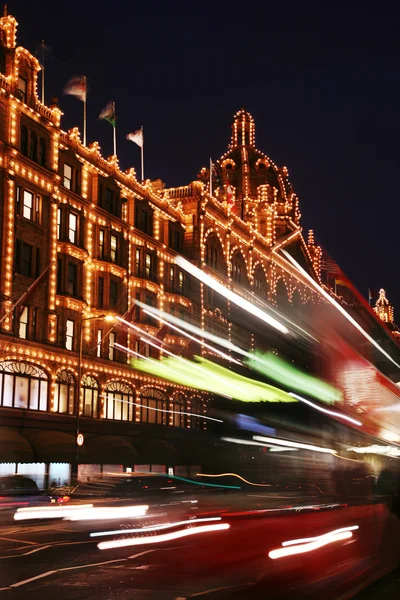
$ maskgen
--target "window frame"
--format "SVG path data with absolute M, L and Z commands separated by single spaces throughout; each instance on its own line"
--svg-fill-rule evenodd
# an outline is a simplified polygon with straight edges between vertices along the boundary
M 72 351 L 74 350 L 75 328 L 75 321 L 72 319 L 66 319 L 65 340 L 65 348 L 68 350 Z

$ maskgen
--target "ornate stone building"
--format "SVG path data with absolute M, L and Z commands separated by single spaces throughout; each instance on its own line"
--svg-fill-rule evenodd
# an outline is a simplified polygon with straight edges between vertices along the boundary
M 286 167 L 279 167 L 255 146 L 255 124 L 250 114 L 241 109 L 234 117 L 229 150 L 211 168 L 202 168 L 196 181 L 182 187 L 166 188 L 161 181 L 139 182 L 133 169 L 121 171 L 116 155 L 105 160 L 97 143 L 83 146 L 78 128 L 66 132 L 61 129 L 61 111 L 57 105 L 43 106 L 37 95 L 38 61 L 25 49 L 16 45 L 17 22 L 9 14 L 0 19 L 0 398 L 0 475 L 8 472 L 34 473 L 41 485 L 70 479 L 70 466 L 80 464 L 81 475 L 97 473 L 104 469 L 118 472 L 128 468 L 165 471 L 169 466 L 186 475 L 202 464 L 209 397 L 196 390 L 178 386 L 139 373 L 130 362 L 130 356 L 159 357 L 160 351 L 151 345 L 152 335 L 178 355 L 184 351 L 188 342 L 147 315 L 134 301 L 157 307 L 250 348 L 259 343 L 251 326 L 239 320 L 228 302 L 208 288 L 195 282 L 175 264 L 175 257 L 181 254 L 256 304 L 270 303 L 283 312 L 300 311 L 320 297 L 280 251 L 286 248 L 308 275 L 321 284 L 321 251 L 311 231 L 305 240 L 301 229 L 298 199 L 292 188 Z M 84 433 L 84 443 L 76 452 L 76 433 Z M 111 316 L 125 320 L 111 324 L 105 319 Z
M 189 466 L 195 460 L 185 450 L 189 432 L 191 446 L 206 425 L 206 395 L 139 374 L 129 364 L 129 352 L 157 357 L 159 352 L 140 338 L 147 333 L 156 336 L 160 333 L 159 324 L 133 305 L 136 299 L 187 316 L 193 311 L 193 302 L 186 296 L 184 276 L 174 264 L 174 255 L 184 250 L 185 216 L 180 202 L 172 202 L 138 182 L 134 170 L 120 171 L 117 157 L 104 159 L 96 142 L 84 148 L 77 128 L 65 133 L 60 127 L 61 111 L 57 106 L 45 107 L 37 96 L 38 61 L 25 49 L 16 45 L 17 23 L 11 15 L 0 18 L 0 270 L 0 428 L 0 472 L 29 472 L 31 462 L 42 472 L 57 480 L 69 478 L 69 464 L 75 461 L 75 440 L 78 427 L 85 439 L 78 455 L 79 463 L 95 464 L 94 473 L 103 464 L 115 464 L 114 469 L 141 464 L 156 470 L 175 465 Z M 110 315 L 118 315 L 128 321 L 128 326 L 111 326 L 104 317 Z M 185 341 L 168 333 L 163 341 L 177 348 L 183 348 Z M 20 304 L 12 311 L 13 305 L 22 298 Z
M 388 328 L 394 336 L 398 339 L 400 338 L 400 332 L 399 328 L 395 322 L 394 317 L 394 308 L 386 297 L 386 293 L 384 289 L 380 289 L 378 298 L 373 309 L 383 323 L 385 323 Z

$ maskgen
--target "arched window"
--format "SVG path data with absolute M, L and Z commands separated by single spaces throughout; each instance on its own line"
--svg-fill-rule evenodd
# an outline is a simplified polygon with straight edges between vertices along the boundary
M 276 286 L 276 299 L 278 308 L 285 309 L 288 307 L 289 303 L 287 290 L 284 281 L 280 278 Z
M 184 394 L 177 392 L 175 392 L 170 402 L 170 409 L 171 413 L 170 424 L 176 427 L 186 427 L 186 415 L 182 413 L 186 412 L 186 405 L 185 401 L 186 399 Z
M 75 383 L 75 379 L 72 373 L 66 370 L 59 370 L 57 375 L 53 407 L 53 412 L 68 414 L 74 414 Z
M 29 158 L 32 160 L 37 161 L 37 146 L 38 148 L 37 136 L 35 132 L 31 131 L 30 136 L 29 154 Z
M 206 245 L 206 255 L 205 257 L 207 265 L 221 272 L 226 274 L 226 267 L 224 259 L 223 250 L 221 244 L 217 235 L 212 234 L 207 238 Z
M 247 285 L 248 283 L 247 275 L 246 270 L 246 265 L 243 257 L 240 251 L 236 251 L 232 258 L 232 280 L 242 285 Z
M 85 417 L 93 417 L 97 419 L 98 415 L 99 401 L 98 403 L 99 395 L 99 385 L 96 379 L 90 375 L 84 375 L 82 379 L 81 388 L 83 392 L 83 411 L 81 411 Z
M 28 156 L 28 130 L 26 126 L 22 124 L 20 134 L 20 150 L 23 155 Z
M 18 362 L 10 361 L 4 361 L 0 366 L 0 406 L 34 410 L 46 411 L 48 404 L 48 374 L 39 366 L 22 361 Z
M 123 382 L 117 381 L 111 381 L 106 386 L 105 393 L 106 391 L 104 417 L 108 419 L 128 421 L 134 420 L 134 406 L 135 398 L 133 389 L 128 385 Z
M 165 393 L 157 388 L 145 388 L 141 390 L 140 411 L 140 421 L 144 423 L 151 423 L 165 425 L 167 424 L 167 397 Z
M 45 139 L 41 137 L 39 140 L 39 148 L 38 161 L 40 165 L 45 166 L 46 162 L 46 144 Z
M 269 286 L 268 285 L 265 274 L 261 266 L 257 266 L 257 268 L 255 269 L 253 281 L 254 281 L 254 290 L 255 294 L 262 298 L 266 299 L 268 295 Z
M 204 429 L 204 420 L 195 415 L 203 415 L 204 413 L 203 399 L 199 396 L 194 396 L 190 398 L 190 411 L 187 411 L 193 413 L 190 417 L 190 421 L 191 429 Z

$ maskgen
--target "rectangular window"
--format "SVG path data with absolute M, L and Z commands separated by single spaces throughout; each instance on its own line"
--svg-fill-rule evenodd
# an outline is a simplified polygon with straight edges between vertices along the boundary
M 19 268 L 19 272 L 23 275 L 27 277 L 32 277 L 32 263 L 33 247 L 30 245 L 23 242 L 21 244 L 21 263 Z
M 183 293 L 184 281 L 184 275 L 182 271 L 179 271 L 178 276 L 178 284 L 179 292 Z
M 23 194 L 23 201 L 22 214 L 24 218 L 31 220 L 33 220 L 34 197 L 33 193 L 30 192 L 24 189 Z
M 26 103 L 27 95 L 27 80 L 19 76 L 18 79 L 18 88 L 19 96 L 22 101 L 22 102 Z
M 137 248 L 135 252 L 135 275 L 136 277 L 140 277 L 140 262 L 141 254 L 140 249 Z
M 104 207 L 108 212 L 113 213 L 113 191 L 108 188 L 105 189 Z
M 104 230 L 100 230 L 99 233 L 99 257 L 100 259 L 104 259 L 104 242 L 105 234 Z
M 182 236 L 180 231 L 176 231 L 175 229 L 174 233 L 173 250 L 174 248 L 177 252 L 181 252 L 182 248 L 181 247 L 182 244 L 181 243 Z
M 104 304 L 104 279 L 103 277 L 99 277 L 98 282 L 98 308 L 103 308 Z
M 170 290 L 173 291 L 175 286 L 175 270 L 173 266 L 171 266 L 170 269 Z
M 28 307 L 24 306 L 22 310 L 19 321 L 19 337 L 22 339 L 27 339 L 28 323 Z
M 150 279 L 151 275 L 152 261 L 152 256 L 148 253 L 146 253 L 145 266 L 145 274 L 146 278 Z
M 118 241 L 116 236 L 115 235 L 111 235 L 110 238 L 110 250 L 111 248 L 110 255 L 111 261 L 115 263 L 116 261 L 117 263 L 117 247 Z
M 118 286 L 117 282 L 112 280 L 111 282 L 110 280 L 110 307 L 115 308 L 117 304 L 118 296 Z
M 68 272 L 67 289 L 67 293 L 73 296 L 77 296 L 77 265 L 73 263 L 68 263 Z
M 97 357 L 101 358 L 102 341 L 102 337 L 103 335 L 102 330 L 98 329 L 97 332 L 97 342 L 96 353 Z
M 38 278 L 41 272 L 41 262 L 40 258 L 41 256 L 41 252 L 40 248 L 36 248 L 36 258 L 35 273 L 35 277 Z
M 116 339 L 116 334 L 113 332 L 112 331 L 109 335 L 109 360 L 115 360 L 115 350 L 114 346 Z
M 62 293 L 63 289 L 62 277 L 63 271 L 63 263 L 62 259 L 58 259 L 57 262 L 57 293 Z
M 38 161 L 41 166 L 45 166 L 46 160 L 46 143 L 44 139 L 40 138 L 39 142 L 39 146 Z
M 71 243 L 76 244 L 77 242 L 77 229 L 78 219 L 77 215 L 73 213 L 69 213 L 68 232 L 68 239 Z
M 64 166 L 64 174 L 63 183 L 64 187 L 71 190 L 72 188 L 72 167 L 69 165 L 65 163 Z
M 143 210 L 140 211 L 139 228 L 142 232 L 148 233 L 149 227 L 149 216 L 147 212 Z
M 137 303 L 135 306 L 134 319 L 136 322 L 140 322 L 141 313 L 141 309 L 139 305 Z M 136 292 L 135 299 L 140 302 L 140 292 Z
M 61 238 L 61 232 L 62 214 L 62 210 L 63 209 L 59 208 L 57 210 L 57 239 L 60 240 Z
M 71 351 L 73 350 L 74 340 L 74 326 L 75 324 L 73 320 L 68 319 L 66 322 L 66 336 L 65 345 L 66 349 L 70 350 Z

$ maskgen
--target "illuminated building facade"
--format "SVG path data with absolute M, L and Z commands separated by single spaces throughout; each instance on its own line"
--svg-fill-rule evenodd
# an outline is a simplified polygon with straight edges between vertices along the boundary
M 310 231 L 306 240 L 301 231 L 298 199 L 293 190 L 286 167 L 279 167 L 255 146 L 255 122 L 244 109 L 235 114 L 229 150 L 210 168 L 202 168 L 197 180 L 182 187 L 166 188 L 161 181 L 139 183 L 134 170 L 121 171 L 116 155 L 105 160 L 96 141 L 84 147 L 77 127 L 65 133 L 60 126 L 62 113 L 55 103 L 49 108 L 41 103 L 37 95 L 38 62 L 26 49 L 16 46 L 16 20 L 7 14 L 0 19 L 0 229 L 0 474 L 12 472 L 42 472 L 41 484 L 67 481 L 76 456 L 77 421 L 85 441 L 78 451 L 81 475 L 89 476 L 105 470 L 119 472 L 125 468 L 164 471 L 171 466 L 185 476 L 201 464 L 209 398 L 206 394 L 139 373 L 129 362 L 127 352 L 158 358 L 158 351 L 142 340 L 136 329 L 108 324 L 104 316 L 119 315 L 139 329 L 163 340 L 177 354 L 188 351 L 186 340 L 164 329 L 134 303 L 138 300 L 215 332 L 249 349 L 255 346 L 254 332 L 234 318 L 230 304 L 202 284 L 197 284 L 174 263 L 179 253 L 256 303 L 266 301 L 285 312 L 304 310 L 319 297 L 279 251 L 287 249 L 312 278 L 323 284 L 322 251 Z M 13 305 L 29 288 L 31 293 L 12 311 Z M 82 361 L 79 352 L 82 338 Z
M 400 331 L 394 319 L 394 311 L 393 307 L 390 303 L 386 296 L 386 293 L 384 289 L 380 289 L 378 298 L 373 309 L 383 323 L 385 323 L 394 336 L 396 336 L 399 340 Z
M 285 247 L 297 257 L 302 265 L 316 280 L 320 281 L 320 262 L 321 250 L 315 243 L 312 230 L 306 242 L 301 232 L 298 199 L 293 191 L 286 167 L 278 168 L 270 158 L 255 147 L 255 124 L 251 114 L 241 109 L 234 117 L 231 142 L 228 151 L 213 165 L 210 179 L 210 169 L 205 167 L 199 173 L 198 180 L 181 187 L 165 189 L 162 196 L 182 207 L 184 214 L 185 236 L 185 249 L 188 257 L 223 282 L 246 289 L 253 300 L 268 301 L 285 312 L 291 309 L 303 309 L 306 304 L 313 301 L 314 293 L 302 282 L 298 272 L 277 253 Z M 228 336 L 233 340 L 239 339 L 250 347 L 254 342 L 251 333 L 232 323 L 229 318 L 230 307 L 214 293 L 205 287 L 200 289 L 202 326 Z
M 184 474 L 193 460 L 184 449 L 190 432 L 191 447 L 205 425 L 207 395 L 138 374 L 128 363 L 128 356 L 117 344 L 143 355 L 158 356 L 158 352 L 145 343 L 129 327 L 113 326 L 106 322 L 105 315 L 124 315 L 141 330 L 160 336 L 160 326 L 137 307 L 126 316 L 136 299 L 182 315 L 192 313 L 192 303 L 185 293 L 185 280 L 174 264 L 174 256 L 183 250 L 185 227 L 182 206 L 163 197 L 137 181 L 134 170 L 120 171 L 117 157 L 102 159 L 98 143 L 83 147 L 77 128 L 65 133 L 60 128 L 61 111 L 55 104 L 49 108 L 40 102 L 37 93 L 38 62 L 26 49 L 16 46 L 16 20 L 7 14 L 0 19 L 0 147 L 1 250 L 0 305 L 0 473 L 37 471 L 38 462 L 45 473 L 50 462 L 49 481 L 69 480 L 69 464 L 74 462 L 77 425 L 77 379 L 81 372 L 80 415 L 79 429 L 84 435 L 84 444 L 79 450 L 79 462 L 93 465 L 82 469 L 93 473 L 106 463 L 116 470 L 141 464 L 156 471 L 181 464 Z M 181 350 L 185 341 L 167 334 L 163 340 Z M 31 292 L 13 312 L 10 307 L 33 285 Z M 82 361 L 78 357 L 82 334 Z

